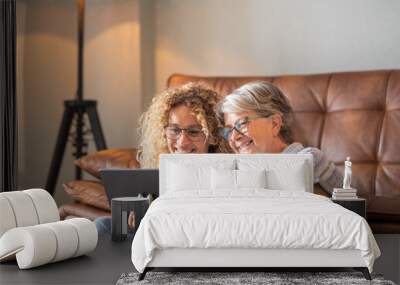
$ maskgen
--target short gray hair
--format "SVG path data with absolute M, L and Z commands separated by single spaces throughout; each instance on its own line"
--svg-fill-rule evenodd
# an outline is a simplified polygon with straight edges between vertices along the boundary
M 290 124 L 292 119 L 292 108 L 287 98 L 279 88 L 270 83 L 261 81 L 251 82 L 244 85 L 233 91 L 217 104 L 217 113 L 219 120 L 223 123 L 225 113 L 235 113 L 252 111 L 261 116 L 268 117 L 275 114 L 279 114 L 282 119 L 282 126 L 279 134 L 286 143 L 292 143 Z

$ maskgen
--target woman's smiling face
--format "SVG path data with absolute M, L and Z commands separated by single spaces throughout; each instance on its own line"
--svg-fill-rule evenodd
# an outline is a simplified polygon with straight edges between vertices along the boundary
M 234 128 L 228 139 L 230 147 L 237 153 L 279 153 L 288 145 L 283 142 L 279 135 L 282 122 L 280 115 L 275 115 L 268 117 L 258 117 L 252 120 L 248 120 L 249 117 L 256 117 L 256 113 L 253 111 L 247 111 L 249 112 L 229 113 L 224 114 L 225 127 L 230 128 Z M 243 127 L 239 130 L 233 127 L 235 126 L 241 126 Z M 246 124 L 241 123 L 248 121 Z
M 202 130 L 202 127 L 191 109 L 185 105 L 180 105 L 170 109 L 169 116 L 168 125 L 166 128 L 168 149 L 170 153 L 208 153 L 209 142 L 206 136 Z

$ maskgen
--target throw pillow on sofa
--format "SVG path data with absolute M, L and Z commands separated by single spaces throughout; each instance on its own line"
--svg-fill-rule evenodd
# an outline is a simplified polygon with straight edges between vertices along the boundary
M 60 206 L 59 211 L 60 219 L 62 220 L 75 217 L 84 217 L 93 221 L 94 220 L 99 217 L 107 216 L 111 216 L 111 212 L 109 211 L 104 210 L 85 204 L 77 202 L 71 202 L 73 203 L 62 204 L 64 205 Z
M 75 161 L 75 165 L 97 178 L 100 178 L 100 169 L 108 168 L 132 168 L 130 169 L 140 168 L 140 164 L 136 159 L 137 149 L 107 149 L 90 154 L 86 155 Z
M 104 187 L 100 182 L 96 181 L 76 180 L 63 184 L 64 190 L 76 201 L 89 205 L 93 206 L 97 208 L 110 211 L 110 207 L 109 203 Z

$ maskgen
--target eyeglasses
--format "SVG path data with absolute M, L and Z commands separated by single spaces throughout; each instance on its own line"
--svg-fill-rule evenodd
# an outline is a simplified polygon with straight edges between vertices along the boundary
M 248 124 L 252 121 L 261 118 L 268 118 L 265 116 L 255 115 L 251 115 L 240 119 L 235 122 L 233 127 L 231 128 L 225 127 L 220 130 L 220 134 L 225 140 L 229 140 L 230 139 L 233 132 L 233 130 L 235 130 L 239 133 L 243 135 L 247 134 L 248 128 Z
M 191 127 L 187 128 L 181 128 L 173 126 L 166 126 L 165 129 L 165 133 L 167 138 L 171 140 L 178 140 L 184 130 L 186 134 L 193 142 L 198 141 L 205 139 L 205 135 L 202 129 L 200 128 Z

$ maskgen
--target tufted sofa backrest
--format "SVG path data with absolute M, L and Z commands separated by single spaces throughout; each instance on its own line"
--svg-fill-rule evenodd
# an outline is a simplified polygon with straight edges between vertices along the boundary
M 294 111 L 294 117 L 292 128 L 294 141 L 300 142 L 305 146 L 312 146 L 320 148 L 326 155 L 342 169 L 343 162 L 349 155 L 353 163 L 353 186 L 357 188 L 360 196 L 367 199 L 369 220 L 382 220 L 388 222 L 400 223 L 400 70 L 375 71 L 269 77 L 205 77 L 174 74 L 168 79 L 168 87 L 173 87 L 189 82 L 203 82 L 224 96 L 236 88 L 248 82 L 259 80 L 270 82 L 278 86 L 289 99 Z

